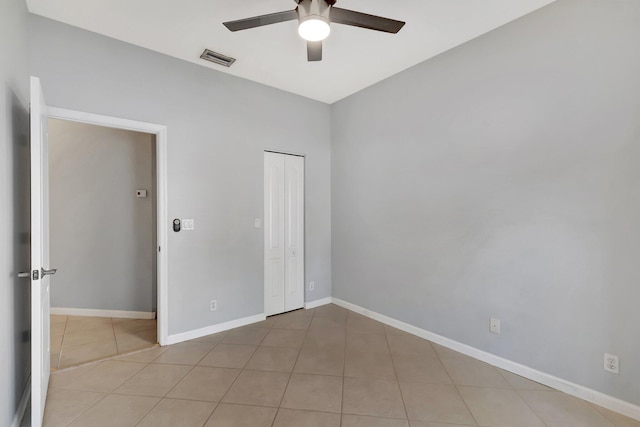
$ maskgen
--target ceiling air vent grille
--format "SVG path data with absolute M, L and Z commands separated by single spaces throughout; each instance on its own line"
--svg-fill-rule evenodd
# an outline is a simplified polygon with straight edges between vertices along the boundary
M 228 67 L 229 67 L 237 60 L 235 59 L 210 50 L 206 48 L 200 57 L 200 58 L 212 62 Z

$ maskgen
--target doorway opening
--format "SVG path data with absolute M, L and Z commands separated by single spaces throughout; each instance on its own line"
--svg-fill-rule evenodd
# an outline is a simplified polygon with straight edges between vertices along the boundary
M 49 107 L 49 157 L 51 233 L 51 261 L 59 266 L 55 284 L 51 290 L 51 370 L 62 369 L 166 343 L 167 334 L 166 233 L 162 225 L 166 223 L 166 128 L 163 126 Z
M 50 295 L 51 307 L 51 370 L 62 369 L 155 346 L 157 342 L 156 303 L 156 211 L 155 135 L 146 133 L 51 118 L 48 122 L 49 140 L 49 198 L 51 263 L 59 269 Z

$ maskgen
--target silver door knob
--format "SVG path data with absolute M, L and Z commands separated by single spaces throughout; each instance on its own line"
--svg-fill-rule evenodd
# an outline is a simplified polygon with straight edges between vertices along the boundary
M 56 274 L 57 270 L 58 269 L 49 269 L 49 270 L 42 268 L 41 271 L 41 277 L 43 277 L 47 275 L 52 275 Z

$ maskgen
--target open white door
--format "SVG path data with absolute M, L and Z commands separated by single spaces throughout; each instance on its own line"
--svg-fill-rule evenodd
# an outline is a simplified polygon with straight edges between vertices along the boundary
M 31 309 L 31 354 L 32 358 L 31 381 L 31 404 L 32 410 L 31 427 L 41 427 L 49 382 L 50 368 L 50 276 L 56 272 L 49 269 L 49 210 L 48 187 L 48 113 L 39 78 L 31 77 L 30 89 L 31 105 L 30 119 L 31 133 L 30 151 L 31 159 L 31 296 L 32 300 Z

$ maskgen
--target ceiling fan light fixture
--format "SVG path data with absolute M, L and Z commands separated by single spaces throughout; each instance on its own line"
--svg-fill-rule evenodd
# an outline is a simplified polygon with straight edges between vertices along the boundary
M 230 31 L 237 31 L 289 21 L 298 20 L 298 33 L 307 43 L 307 60 L 313 62 L 322 60 L 323 40 L 327 38 L 331 32 L 330 24 L 340 24 L 388 33 L 395 34 L 404 26 L 405 22 L 346 9 L 337 8 L 334 6 L 337 0 L 294 0 L 298 5 L 295 9 L 247 18 L 223 23 Z
M 330 27 L 328 19 L 325 18 L 319 15 L 308 15 L 299 22 L 298 33 L 302 38 L 308 41 L 321 41 L 327 38 L 330 33 Z

